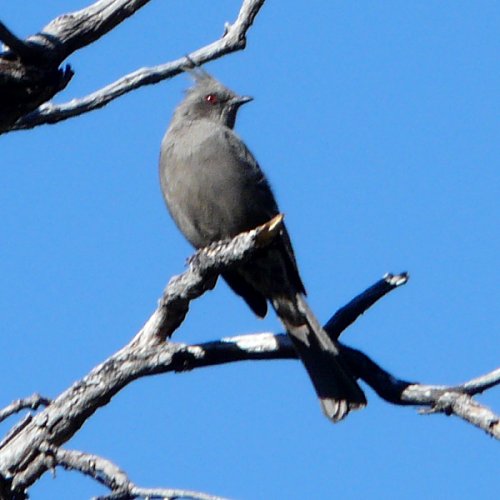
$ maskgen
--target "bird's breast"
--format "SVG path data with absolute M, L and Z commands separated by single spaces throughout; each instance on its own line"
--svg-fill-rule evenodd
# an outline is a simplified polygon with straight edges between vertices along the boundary
M 169 211 L 186 238 L 196 247 L 206 246 L 214 241 L 231 237 L 239 233 L 253 228 L 269 219 L 276 210 L 272 193 L 266 191 L 261 182 L 262 173 L 256 164 L 249 161 L 247 148 L 236 141 L 230 130 L 225 127 L 215 127 L 205 124 L 187 127 L 183 131 L 165 139 L 160 160 L 160 172 L 162 188 Z

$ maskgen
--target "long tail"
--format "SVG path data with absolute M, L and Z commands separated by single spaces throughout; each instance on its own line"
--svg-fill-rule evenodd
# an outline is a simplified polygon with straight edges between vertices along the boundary
M 302 294 L 298 293 L 291 297 L 282 295 L 273 297 L 272 302 L 273 306 L 291 338 L 299 356 L 306 369 L 318 395 L 324 413 L 332 422 L 337 422 L 344 418 L 351 410 L 362 408 L 366 405 L 366 399 L 364 393 L 354 379 L 342 365 L 338 348 L 320 325 L 309 308 Z

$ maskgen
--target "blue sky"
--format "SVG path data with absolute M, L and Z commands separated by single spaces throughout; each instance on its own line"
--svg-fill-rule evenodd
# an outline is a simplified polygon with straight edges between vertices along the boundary
M 343 341 L 364 351 L 398 376 L 429 383 L 456 384 L 498 367 L 499 242 L 498 219 L 499 175 L 500 4 L 483 0 L 410 2 L 267 2 L 249 33 L 247 50 L 206 65 L 223 83 L 256 99 L 240 112 L 237 128 L 269 176 L 286 219 L 313 310 L 325 322 L 336 309 L 387 272 L 410 271 L 410 283 L 381 301 L 343 335 Z M 3 325 L 0 406 L 37 391 L 52 398 L 127 342 L 149 316 L 170 276 L 181 272 L 191 250 L 168 217 L 160 193 L 157 170 L 160 140 L 190 78 L 183 76 L 129 94 L 101 110 L 59 124 L 1 136 L 0 203 L 0 317 Z M 237 364 L 141 380 L 124 390 L 90 420 L 67 445 L 115 460 L 139 485 L 190 488 L 239 499 L 294 498 L 495 498 L 499 487 L 498 444 L 479 431 L 454 418 L 418 415 L 414 409 L 385 405 L 367 388 L 369 406 L 335 427 L 323 418 L 303 369 L 296 361 Z M 68 59 L 77 74 L 57 102 L 82 96 L 141 66 L 160 64 L 209 43 L 222 33 L 224 22 L 236 18 L 239 1 L 152 2 L 110 34 Z M 273 314 L 261 322 L 223 284 L 191 305 L 191 313 L 173 340 L 197 342 L 235 334 L 282 330 Z M 16 1 L 2 4 L 1 19 L 21 37 L 37 31 L 55 16 L 85 6 L 88 1 Z M 31 491 L 32 499 L 83 499 L 106 492 L 93 481 L 58 470 L 56 481 L 47 474 Z M 494 389 L 479 400 L 500 412 L 500 392 Z

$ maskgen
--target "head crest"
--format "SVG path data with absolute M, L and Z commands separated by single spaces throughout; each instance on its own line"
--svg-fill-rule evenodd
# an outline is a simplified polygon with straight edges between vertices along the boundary
M 186 58 L 188 62 L 188 65 L 184 65 L 182 69 L 186 72 L 190 74 L 190 76 L 194 79 L 196 83 L 201 84 L 212 82 L 213 83 L 218 83 L 208 72 L 197 63 L 193 61 L 190 56 L 186 55 Z

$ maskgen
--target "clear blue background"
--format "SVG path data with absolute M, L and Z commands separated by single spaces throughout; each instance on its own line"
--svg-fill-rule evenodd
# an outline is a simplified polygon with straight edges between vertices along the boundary
M 398 376 L 430 383 L 455 384 L 499 367 L 499 245 L 498 218 L 499 176 L 500 3 L 491 0 L 416 2 L 267 2 L 249 33 L 247 49 L 207 65 L 207 69 L 236 91 L 256 97 L 241 113 L 236 127 L 270 177 L 288 224 L 313 309 L 323 322 L 340 306 L 387 272 L 410 271 L 410 284 L 381 301 L 343 335 L 344 342 L 359 347 Z M 168 217 L 159 189 L 157 167 L 160 140 L 190 78 L 184 76 L 136 91 L 95 112 L 55 125 L 0 137 L 0 229 L 1 405 L 37 391 L 52 398 L 126 343 L 148 318 L 170 276 L 182 271 L 191 251 Z M 138 485 L 189 488 L 240 499 L 369 498 L 497 498 L 500 484 L 498 443 L 456 418 L 418 415 L 415 409 L 387 405 L 368 389 L 369 406 L 335 427 L 323 418 L 302 367 L 293 361 L 238 364 L 144 379 L 129 386 L 94 416 L 66 446 L 106 456 L 124 468 Z M 240 1 L 156 1 L 152 2 L 104 38 L 68 59 L 77 74 L 57 102 L 85 95 L 142 66 L 162 63 L 209 43 L 222 34 L 224 22 L 235 20 Z M 261 322 L 221 284 L 197 301 L 174 340 L 194 343 L 235 334 L 282 330 L 273 314 Z M 90 0 L 19 1 L 2 3 L 1 19 L 21 37 L 35 32 L 59 14 L 84 7 Z M 107 491 L 77 474 L 57 470 L 57 481 L 48 474 L 30 490 L 33 500 L 84 499 Z M 479 399 L 500 412 L 500 390 L 494 389 Z

